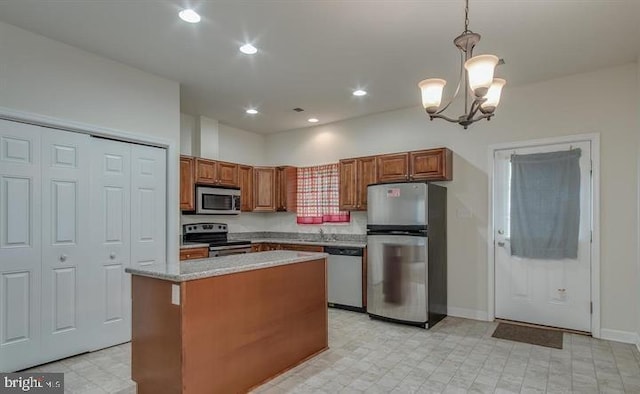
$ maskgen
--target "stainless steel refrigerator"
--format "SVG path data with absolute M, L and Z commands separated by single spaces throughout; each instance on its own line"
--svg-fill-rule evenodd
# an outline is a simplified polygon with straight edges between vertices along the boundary
M 447 315 L 447 257 L 446 234 L 446 188 L 425 182 L 375 184 L 368 186 L 367 265 L 367 312 L 371 317 L 424 327 L 431 327 Z

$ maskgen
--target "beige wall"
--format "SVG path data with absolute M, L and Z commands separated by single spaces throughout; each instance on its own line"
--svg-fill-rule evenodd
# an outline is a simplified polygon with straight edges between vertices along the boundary
M 13 109 L 141 135 L 148 135 L 165 138 L 179 145 L 179 84 L 139 70 L 4 23 L 0 22 L 0 106 Z
M 295 165 L 311 165 L 337 161 L 342 158 L 431 147 L 446 146 L 454 151 L 454 181 L 448 182 L 449 266 L 449 306 L 471 315 L 482 316 L 487 310 L 488 149 L 491 144 L 585 133 L 601 133 L 601 328 L 619 330 L 632 333 L 636 331 L 638 306 L 620 301 L 637 292 L 638 188 L 638 169 L 634 159 L 638 156 L 637 114 L 638 104 L 637 63 L 617 67 L 524 86 L 507 87 L 495 119 L 473 125 L 466 131 L 460 127 L 440 121 L 430 122 L 419 107 L 388 112 L 327 125 L 275 134 L 267 137 L 267 162 L 272 163 L 287 163 Z

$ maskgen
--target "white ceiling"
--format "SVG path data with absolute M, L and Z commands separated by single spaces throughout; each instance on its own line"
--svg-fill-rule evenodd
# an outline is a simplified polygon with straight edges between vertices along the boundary
M 233 1 L 87 0 L 0 0 L 0 20 L 181 83 L 181 111 L 191 114 L 212 117 L 227 125 L 260 133 L 267 133 L 310 126 L 306 119 L 315 115 L 321 124 L 419 104 L 418 81 L 428 77 L 445 77 L 451 89 L 455 87 L 459 56 L 451 41 L 463 30 L 464 4 L 463 0 L 431 1 L 318 0 L 314 1 Z M 474 53 L 493 53 L 505 59 L 506 64 L 498 69 L 498 75 L 508 80 L 508 87 L 635 61 L 640 53 L 640 0 L 470 0 L 470 28 L 484 37 Z M 194 26 L 178 19 L 177 12 L 187 6 L 196 9 L 204 19 Z M 260 49 L 253 57 L 238 53 L 238 47 L 248 40 Z M 370 93 L 363 98 L 352 97 L 351 90 L 364 87 Z M 244 109 L 256 106 L 261 113 L 256 116 L 245 115 Z M 301 114 L 291 110 L 296 107 L 305 108 Z

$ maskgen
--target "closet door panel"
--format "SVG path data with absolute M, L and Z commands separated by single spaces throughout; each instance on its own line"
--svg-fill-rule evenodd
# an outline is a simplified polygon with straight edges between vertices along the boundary
M 45 130 L 42 135 L 42 308 L 41 320 L 42 340 L 42 353 L 52 360 L 73 355 L 88 350 L 91 338 L 90 311 L 95 301 L 92 283 L 95 277 L 95 269 L 90 262 L 90 215 L 89 207 L 90 143 L 91 137 L 84 134 L 53 130 Z
M 91 139 L 92 150 L 91 173 L 92 183 L 91 190 L 92 218 L 91 222 L 92 246 L 92 261 L 96 269 L 95 298 L 93 324 L 93 339 L 90 347 L 94 349 L 110 346 L 130 340 L 130 318 L 131 314 L 130 293 L 130 277 L 123 270 L 130 265 L 131 243 L 130 221 L 131 213 L 131 144 L 96 138 Z
M 42 129 L 38 127 L 0 119 L 0 371 L 16 371 L 41 362 L 43 358 L 40 352 L 40 326 L 41 240 L 41 205 L 40 138 Z
M 131 212 L 131 265 L 137 268 L 154 266 L 163 267 L 166 263 L 166 149 L 137 145 L 132 145 Z

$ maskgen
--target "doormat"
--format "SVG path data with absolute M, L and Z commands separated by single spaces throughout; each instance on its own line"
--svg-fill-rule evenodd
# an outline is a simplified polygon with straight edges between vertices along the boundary
M 510 324 L 500 322 L 492 335 L 492 337 L 542 346 L 559 349 L 562 349 L 563 339 L 563 332 L 555 330 Z

